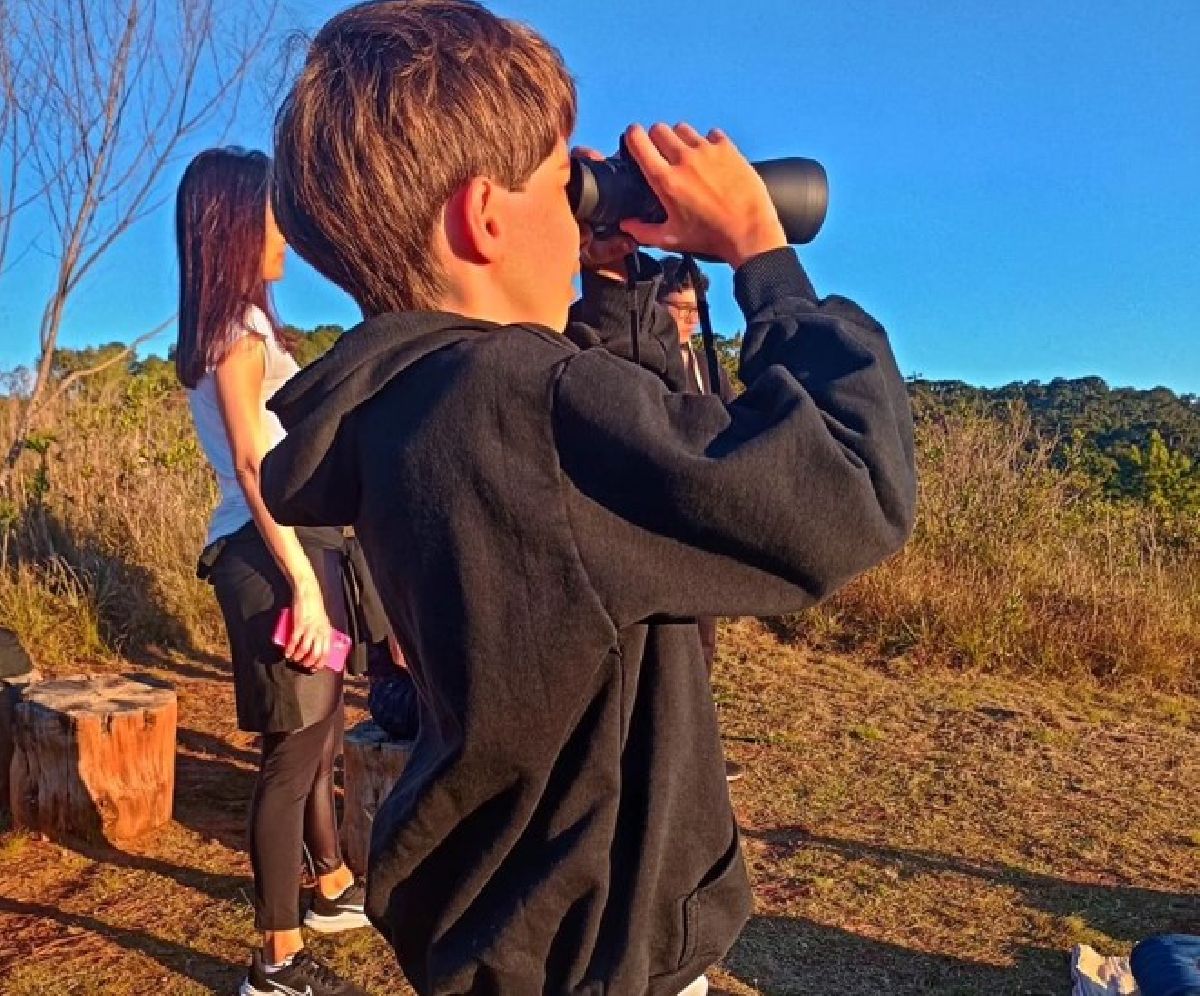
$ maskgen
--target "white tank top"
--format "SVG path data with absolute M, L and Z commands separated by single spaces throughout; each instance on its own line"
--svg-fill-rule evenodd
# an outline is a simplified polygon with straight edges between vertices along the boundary
M 220 500 L 211 517 L 205 545 L 235 532 L 252 520 L 252 513 L 236 477 L 232 453 L 217 397 L 215 378 L 211 368 L 187 395 L 197 435 L 208 460 L 216 474 L 220 492 Z M 271 447 L 277 445 L 286 434 L 276 415 L 266 409 L 266 403 L 299 369 L 294 359 L 277 341 L 269 319 L 259 308 L 250 305 L 239 330 L 241 336 L 256 334 L 265 340 L 265 367 L 260 400 L 261 413 Z

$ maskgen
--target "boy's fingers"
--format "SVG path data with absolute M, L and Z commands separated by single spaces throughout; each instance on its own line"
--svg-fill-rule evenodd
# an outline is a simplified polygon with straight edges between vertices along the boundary
M 637 246 L 633 239 L 625 235 L 620 236 L 613 236 L 595 243 L 596 250 L 607 256 L 615 258 L 623 258 L 636 250 Z
M 689 146 L 671 127 L 663 123 L 656 123 L 649 131 L 649 137 L 669 164 L 676 165 L 681 162 L 685 153 Z
M 620 228 L 638 244 L 665 249 L 675 249 L 679 247 L 679 242 L 678 238 L 666 230 L 668 226 L 660 224 L 648 223 L 633 219 L 627 219 L 620 223 Z
M 624 272 L 620 266 L 622 260 L 636 250 L 637 244 L 626 235 L 622 235 L 595 241 L 581 253 L 581 263 L 584 268 L 604 273 L 618 274 Z
M 627 150 L 642 169 L 644 174 L 654 172 L 661 173 L 667 165 L 657 147 L 651 140 L 645 128 L 639 124 L 629 126 L 624 135 Z
M 679 122 L 675 128 L 675 133 L 684 143 L 693 148 L 697 148 L 705 144 L 705 138 L 694 128 L 689 124 L 685 122 Z
M 638 165 L 647 181 L 656 193 L 660 193 L 662 181 L 669 175 L 671 167 L 643 127 L 639 125 L 632 125 L 625 133 L 626 146 L 631 156 Z
M 576 146 L 571 151 L 570 155 L 573 157 L 584 158 L 595 161 L 602 161 L 605 157 L 603 154 L 592 148 L 583 146 Z

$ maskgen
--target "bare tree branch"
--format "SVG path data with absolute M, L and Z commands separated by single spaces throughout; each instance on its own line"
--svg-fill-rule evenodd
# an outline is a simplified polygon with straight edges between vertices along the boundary
M 27 162 L 37 151 L 32 138 L 47 109 L 46 91 L 26 88 L 23 83 L 35 58 L 34 39 L 20 36 L 16 31 L 9 7 L 0 1 L 0 165 L 0 248 L 0 275 L 4 272 L 14 219 L 22 210 L 34 204 L 46 194 L 54 177 L 41 184 L 23 188 L 22 179 Z
M 176 320 L 174 314 L 151 330 L 137 337 L 116 354 L 93 366 L 73 371 L 56 384 L 53 392 L 46 398 L 45 407 L 52 407 L 72 385 L 83 379 L 99 373 L 134 355 L 139 346 L 162 333 Z
M 167 168 L 216 126 L 231 122 L 246 81 L 266 43 L 280 0 L 249 0 L 217 10 L 214 0 L 0 0 L 0 167 L 0 277 L 16 205 L 41 214 L 45 242 L 52 243 L 57 266 L 45 298 L 38 333 L 39 355 L 33 387 L 18 422 L 17 436 L 0 471 L 0 485 L 6 481 L 40 412 L 88 371 L 80 371 L 52 385 L 53 356 L 68 303 L 96 266 L 133 225 L 161 206 L 169 193 L 161 188 Z M 95 370 L 119 362 L 113 357 Z

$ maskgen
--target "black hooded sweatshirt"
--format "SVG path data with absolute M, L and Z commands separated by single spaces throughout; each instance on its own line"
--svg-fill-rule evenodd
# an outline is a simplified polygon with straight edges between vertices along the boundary
M 271 403 L 289 434 L 263 463 L 263 493 L 272 515 L 285 524 L 354 524 L 422 697 L 421 729 L 407 770 L 375 817 L 366 907 L 419 994 L 674 996 L 726 953 L 749 915 L 751 900 L 726 784 L 717 722 L 695 620 L 696 615 L 770 615 L 804 608 L 899 548 L 910 531 L 915 505 L 912 428 L 905 388 L 881 326 L 842 297 L 818 301 L 792 250 L 762 254 L 735 271 L 735 294 L 748 322 L 740 365 L 747 391 L 734 402 L 677 391 L 683 368 L 673 330 L 653 303 L 653 280 L 635 289 L 645 333 L 632 361 L 629 296 L 621 284 L 589 276 L 568 337 L 538 326 L 501 326 L 446 313 L 396 313 L 367 320 L 283 388 Z

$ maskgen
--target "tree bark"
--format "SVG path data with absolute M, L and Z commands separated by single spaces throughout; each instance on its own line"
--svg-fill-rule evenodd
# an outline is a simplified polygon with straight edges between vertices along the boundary
M 14 750 L 13 732 L 15 707 L 29 687 L 40 680 L 40 674 L 35 669 L 20 675 L 7 676 L 0 680 L 0 813 L 10 812 L 10 771 Z
M 10 793 L 14 826 L 65 838 L 121 844 L 167 823 L 171 819 L 174 785 L 177 706 L 175 692 L 117 676 L 109 675 L 43 682 L 30 688 L 15 708 L 14 741 Z
M 391 740 L 384 731 L 368 720 L 358 724 L 347 733 L 344 739 L 344 816 L 343 821 L 344 857 L 347 864 L 357 875 L 365 874 L 370 843 L 371 830 L 376 812 L 402 773 L 410 755 L 412 742 Z

